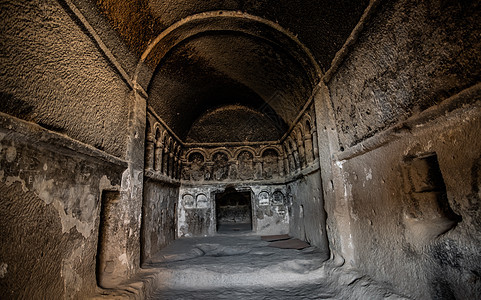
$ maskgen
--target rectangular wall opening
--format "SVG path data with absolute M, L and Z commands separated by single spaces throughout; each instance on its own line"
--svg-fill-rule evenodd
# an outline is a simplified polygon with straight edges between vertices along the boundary
M 102 191 L 99 230 L 99 234 L 97 250 L 96 265 L 96 277 L 98 286 L 105 288 L 109 288 L 113 286 L 117 283 L 114 278 L 115 276 L 115 269 L 114 262 L 110 256 L 112 253 L 118 242 L 115 238 L 116 225 L 115 220 L 118 219 L 117 210 L 117 203 L 119 203 L 120 197 L 120 191 L 111 191 L 105 190 Z
M 217 232 L 224 233 L 230 233 L 242 231 L 252 231 L 252 215 L 251 192 L 247 191 L 239 192 L 232 188 L 227 188 L 223 193 L 219 193 L 215 195 L 216 211 L 216 220 Z

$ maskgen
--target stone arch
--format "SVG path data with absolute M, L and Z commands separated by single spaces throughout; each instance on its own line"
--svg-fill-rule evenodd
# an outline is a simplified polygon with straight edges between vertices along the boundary
M 238 159 L 240 153 L 244 151 L 250 152 L 253 156 L 254 157 L 258 156 L 258 154 L 256 150 L 252 147 L 248 146 L 243 146 L 241 147 L 235 151 L 233 157 L 234 159 Z
M 194 208 L 196 207 L 196 203 L 195 198 L 192 194 L 187 193 L 182 196 L 182 206 L 186 209 Z
M 314 123 L 312 118 L 308 112 L 305 112 L 301 120 L 302 120 L 302 125 L 303 125 L 305 129 L 305 133 L 308 134 L 308 133 L 311 134 L 313 129 L 314 129 Z
M 209 159 L 208 153 L 202 148 L 189 148 L 183 155 L 184 158 L 187 162 L 188 160 L 190 155 L 195 152 L 199 152 L 203 157 L 205 162 L 206 161 Z
M 211 149 L 210 153 L 207 158 L 210 161 L 212 161 L 214 155 L 217 153 L 221 152 L 227 155 L 228 159 L 231 160 L 234 158 L 234 154 L 233 156 L 232 152 L 225 148 L 216 148 L 212 150 Z
M 194 161 L 199 160 L 199 162 L 205 163 L 205 153 L 203 153 L 200 151 L 192 151 L 188 154 L 187 159 L 187 161 L 190 163 Z
M 322 76 L 322 71 L 315 59 L 307 47 L 300 42 L 298 38 L 275 22 L 256 16 L 241 12 L 220 10 L 201 13 L 189 16 L 175 23 L 158 35 L 147 47 L 143 53 L 132 77 L 133 86 L 147 86 L 153 76 L 153 71 L 157 66 L 165 55 L 173 48 L 183 41 L 197 35 L 207 32 L 225 31 L 227 29 L 239 32 L 281 45 L 294 57 L 298 60 L 303 67 L 312 84 L 316 85 Z M 152 69 L 144 68 L 147 63 Z M 190 26 L 193 24 L 197 26 Z
M 277 153 L 280 157 L 282 154 L 282 149 L 279 149 L 279 147 L 271 145 L 267 146 L 266 146 L 261 149 L 259 155 L 261 157 L 263 156 L 265 151 L 269 150 L 273 150 L 273 151 L 277 152 Z
M 304 123 L 307 127 L 307 123 L 309 122 L 310 128 L 310 132 L 312 144 L 312 150 L 313 160 L 315 160 L 317 156 L 318 157 L 319 153 L 318 136 L 315 118 L 315 113 L 316 112 L 312 111 L 308 113 L 306 111 L 304 118 Z M 314 113 L 314 116 L 310 115 Z

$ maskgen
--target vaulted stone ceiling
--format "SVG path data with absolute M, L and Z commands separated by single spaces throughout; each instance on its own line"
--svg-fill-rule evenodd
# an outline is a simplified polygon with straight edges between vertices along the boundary
M 133 52 L 143 59 L 151 70 L 151 74 L 147 76 L 149 104 L 155 111 L 184 141 L 195 142 L 228 141 L 255 141 L 279 139 L 287 131 L 310 96 L 322 73 L 329 69 L 332 60 L 359 20 L 369 1 L 275 1 L 221 0 L 199 1 L 185 0 L 151 1 L 135 0 L 126 1 L 112 0 L 99 0 L 98 5 Z M 203 126 L 210 129 L 212 136 L 194 126 Z M 243 130 L 250 133 L 243 136 L 237 132 Z M 246 119 L 253 120 L 250 124 L 242 121 Z M 208 15 L 198 17 L 202 12 Z M 236 127 L 231 124 L 243 124 Z

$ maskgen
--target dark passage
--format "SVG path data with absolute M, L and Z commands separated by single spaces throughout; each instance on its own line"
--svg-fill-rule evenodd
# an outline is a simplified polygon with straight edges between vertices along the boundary
M 239 192 L 232 188 L 226 188 L 225 192 L 217 194 L 215 199 L 216 203 L 216 216 L 217 232 L 248 231 L 252 230 L 252 220 L 251 197 L 251 192 L 248 191 L 244 192 Z

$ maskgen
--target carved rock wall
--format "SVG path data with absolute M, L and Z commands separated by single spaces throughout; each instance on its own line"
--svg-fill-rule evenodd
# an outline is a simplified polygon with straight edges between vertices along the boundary
M 476 1 L 451 2 L 441 1 L 393 1 L 383 3 L 359 38 L 357 43 L 329 83 L 319 107 L 328 111 L 333 104 L 334 123 L 329 125 L 327 113 L 323 119 L 323 141 L 330 140 L 330 153 L 324 152 L 322 161 L 335 159 L 330 166 L 332 173 L 323 175 L 324 190 L 326 194 L 330 245 L 336 251 L 340 251 L 348 263 L 377 280 L 390 282 L 396 290 L 415 299 L 465 299 L 478 298 L 481 292 L 480 225 L 479 163 L 480 159 L 480 50 L 480 4 Z M 337 125 L 338 139 L 334 134 Z
M 216 195 L 224 193 L 228 189 L 232 189 L 232 185 L 220 184 L 207 184 L 196 186 L 182 186 L 179 193 L 178 232 L 179 237 L 184 236 L 205 236 L 215 234 L 217 230 L 216 223 Z M 269 185 L 240 183 L 235 186 L 235 190 L 239 192 L 250 193 L 251 208 L 252 230 L 257 234 L 283 234 L 289 232 L 289 225 L 288 204 L 286 196 L 286 189 L 284 184 L 273 184 Z M 243 222 L 246 220 L 237 220 Z
M 179 189 L 178 185 L 158 181 L 147 178 L 144 184 L 144 189 L 142 215 L 141 246 L 142 252 L 141 262 L 148 260 L 161 249 L 166 246 L 176 238 L 176 229 L 177 225 L 176 220 L 176 215 Z
M 102 252 L 98 243 L 101 212 L 112 220 L 104 232 L 110 239 L 103 246 L 113 251 L 102 257 L 103 268 L 97 272 L 107 281 L 127 278 L 128 268 L 135 268 L 128 260 L 125 247 L 121 252 L 114 246 L 125 242 L 134 226 L 125 226 L 125 223 L 135 224 L 134 216 L 124 215 L 129 204 L 119 201 L 122 175 L 128 164 L 60 135 L 45 130 L 36 125 L 0 114 L 0 223 L 0 263 L 2 270 L 0 278 L 0 298 L 80 298 L 95 291 L 97 285 L 96 278 L 96 258 Z M 108 212 L 103 208 L 106 194 L 115 195 Z M 115 270 L 108 267 L 116 264 L 126 266 Z
M 40 125 L 45 128 L 64 134 L 118 157 L 125 158 L 127 147 L 125 134 L 127 130 L 129 101 L 127 96 L 130 90 L 90 36 L 85 34 L 85 30 L 72 12 L 64 5 L 55 1 L 7 1 L 2 3 L 1 16 L 1 47 L 3 55 L 1 62 L 2 66 L 0 96 L 0 111 Z

